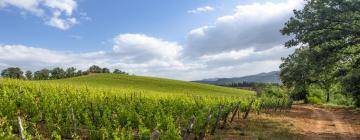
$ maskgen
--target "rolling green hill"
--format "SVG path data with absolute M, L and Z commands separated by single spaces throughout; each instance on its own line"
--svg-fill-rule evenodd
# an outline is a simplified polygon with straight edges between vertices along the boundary
M 66 79 L 46 81 L 47 83 L 66 84 L 73 86 L 84 86 L 98 88 L 121 90 L 125 90 L 134 92 L 151 93 L 179 94 L 201 95 L 226 95 L 233 96 L 252 95 L 253 93 L 252 91 L 216 86 L 204 84 L 175 80 L 159 78 L 139 76 L 135 76 L 118 74 L 92 74 L 90 75 Z

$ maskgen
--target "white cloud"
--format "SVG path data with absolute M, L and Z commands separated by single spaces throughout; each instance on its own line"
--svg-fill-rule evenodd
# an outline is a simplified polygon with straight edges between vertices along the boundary
M 215 54 L 208 55 L 204 55 L 200 57 L 199 61 L 206 65 L 208 68 L 221 67 L 232 66 L 241 65 L 245 63 L 250 63 L 262 61 L 280 61 L 280 57 L 285 57 L 292 53 L 295 50 L 286 48 L 281 45 L 277 46 L 275 46 L 268 48 L 270 49 L 262 50 L 256 50 L 253 48 L 248 48 L 241 50 L 237 50 L 222 52 Z M 263 68 L 262 68 L 262 70 L 267 70 Z M 272 70 L 276 70 L 278 69 L 274 69 Z
M 0 62 L 9 66 L 19 66 L 23 68 L 33 70 L 45 67 L 64 66 L 76 66 L 80 68 L 86 68 L 90 63 L 97 64 L 101 64 L 106 62 L 105 55 L 105 53 L 101 51 L 98 52 L 80 53 L 61 52 L 40 48 L 31 47 L 23 45 L 0 45 Z
M 147 36 L 143 34 L 120 34 L 114 38 L 115 45 L 113 47 L 113 51 L 117 54 L 130 61 L 135 63 L 142 62 L 149 62 L 154 63 L 171 66 L 176 65 L 181 65 L 181 63 L 178 59 L 180 58 L 182 50 L 182 46 L 179 45 L 175 42 L 171 42 L 165 41 L 161 39 L 156 38 Z
M 0 0 L 0 8 L 10 6 L 14 6 L 24 10 L 29 11 L 38 16 L 44 15 L 42 14 L 44 13 L 43 9 L 40 9 L 38 8 L 39 4 L 39 0 Z
M 0 0 L 0 8 L 4 8 L 10 6 L 16 7 L 23 10 L 20 13 L 24 14 L 24 11 L 27 11 L 39 17 L 43 18 L 43 19 L 47 25 L 63 30 L 66 30 L 79 23 L 72 13 L 77 9 L 77 4 L 75 0 Z
M 199 7 L 195 9 L 187 11 L 189 12 L 187 13 L 191 13 L 194 14 L 206 12 L 212 11 L 215 9 L 213 7 L 209 6 L 205 6 L 203 7 Z
M 58 28 L 64 30 L 66 30 L 73 26 L 73 25 L 78 24 L 78 22 L 76 18 L 60 18 L 61 14 L 61 12 L 54 12 L 53 15 L 46 23 L 47 24 L 50 26 Z
M 219 17 L 216 21 L 214 25 L 209 25 L 194 29 L 187 34 L 187 44 L 184 52 L 192 56 L 201 56 L 207 54 L 212 54 L 227 51 L 234 51 L 249 48 L 254 48 L 257 50 L 267 49 L 273 46 L 282 44 L 286 39 L 286 37 L 282 36 L 279 31 L 286 21 L 292 14 L 292 10 L 302 6 L 303 0 L 288 0 L 288 1 L 277 3 L 268 2 L 264 3 L 256 3 L 237 6 L 234 13 L 230 15 Z
M 5 67 L 16 66 L 29 70 L 36 70 L 42 68 L 49 68 L 58 66 L 63 67 L 68 67 L 73 66 L 85 70 L 91 65 L 95 64 L 104 67 L 115 68 L 119 68 L 128 72 L 143 75 L 159 76 L 157 75 L 164 71 L 184 70 L 197 67 L 193 65 L 185 66 L 180 59 L 181 57 L 182 46 L 181 46 L 174 42 L 165 41 L 161 39 L 140 34 L 120 34 L 113 38 L 114 44 L 112 51 L 100 51 L 81 53 L 63 52 L 21 45 L 0 45 L 0 69 Z
M 177 73 L 177 77 L 179 77 L 182 79 L 193 79 L 191 80 L 198 79 L 212 78 L 219 77 L 239 77 L 248 75 L 257 74 L 263 72 L 270 72 L 276 70 L 278 70 L 279 65 L 281 64 L 281 60 L 266 60 L 264 61 L 257 61 L 246 63 L 240 63 L 236 65 L 219 66 L 217 67 L 207 68 L 197 69 L 179 72 Z
M 72 16 L 73 11 L 76 9 L 77 5 L 76 1 L 74 0 L 45 0 L 44 3 L 44 5 L 57 11 L 65 12 L 67 16 Z

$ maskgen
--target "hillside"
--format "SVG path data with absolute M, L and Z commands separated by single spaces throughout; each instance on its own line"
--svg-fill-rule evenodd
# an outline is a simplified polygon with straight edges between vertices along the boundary
M 247 82 L 265 83 L 281 83 L 280 79 L 279 78 L 279 71 L 272 71 L 274 72 L 256 74 L 242 77 L 226 78 L 217 78 L 207 79 L 195 81 L 193 82 L 204 83 L 219 85 L 234 83 Z
M 179 94 L 202 95 L 224 95 L 237 96 L 254 93 L 251 91 L 235 89 L 198 83 L 188 82 L 176 80 L 167 79 L 150 77 L 138 76 L 125 75 L 119 74 L 92 74 L 90 75 L 84 76 L 66 79 L 56 80 L 52 80 L 51 83 L 64 84 L 93 87 L 99 88 L 112 89 L 128 90 L 132 92 L 158 93 L 173 94 Z

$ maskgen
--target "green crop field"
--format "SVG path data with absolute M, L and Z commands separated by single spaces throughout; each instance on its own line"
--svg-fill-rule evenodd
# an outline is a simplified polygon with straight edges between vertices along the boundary
M 0 139 L 118 139 L 149 139 L 159 135 L 160 139 L 179 139 L 189 137 L 201 139 L 210 133 L 214 133 L 219 126 L 225 126 L 231 120 L 241 112 L 249 112 L 251 108 L 257 110 L 261 108 L 269 108 L 287 105 L 287 99 L 266 100 L 254 99 L 254 92 L 250 91 L 202 84 L 182 81 L 148 77 L 113 74 L 91 74 L 91 75 L 59 80 L 31 81 L 8 79 L 0 79 L 0 124 Z
M 211 85 L 189 82 L 167 79 L 151 77 L 137 76 L 126 75 L 120 74 L 92 74 L 90 75 L 59 80 L 45 81 L 49 83 L 53 83 L 64 84 L 74 86 L 84 86 L 101 88 L 106 89 L 119 90 L 123 90 L 148 94 L 155 93 L 171 94 L 184 95 L 207 95 L 211 96 L 215 95 L 226 96 L 235 96 L 254 95 L 253 91 L 223 87 Z

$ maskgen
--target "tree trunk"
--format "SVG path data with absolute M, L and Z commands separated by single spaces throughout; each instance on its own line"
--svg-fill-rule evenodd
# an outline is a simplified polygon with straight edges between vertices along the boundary
M 309 94 L 307 92 L 303 93 L 305 94 L 304 103 L 307 104 L 309 103 L 307 95 Z
M 328 89 L 326 91 L 327 96 L 326 100 L 327 104 L 330 100 L 330 93 Z

